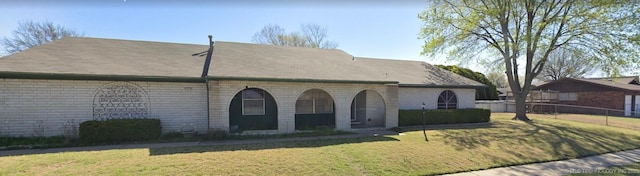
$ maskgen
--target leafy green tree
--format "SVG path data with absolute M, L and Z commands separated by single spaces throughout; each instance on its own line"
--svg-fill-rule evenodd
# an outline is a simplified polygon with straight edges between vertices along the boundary
M 496 86 L 493 84 L 491 82 L 485 75 L 479 72 L 475 72 L 469 69 L 451 65 L 453 66 L 435 65 L 438 67 L 452 72 L 462 76 L 473 80 L 483 84 L 487 86 L 488 87 L 476 88 L 476 99 L 479 100 L 495 100 L 499 99 L 496 89 Z
M 637 67 L 640 59 L 638 49 L 640 45 L 640 23 L 638 2 L 630 0 L 596 0 L 590 1 L 566 0 L 431 0 L 427 9 L 417 16 L 424 21 L 420 36 L 425 41 L 422 54 L 432 56 L 436 54 L 445 53 L 451 58 L 467 61 L 475 59 L 481 62 L 498 63 L 505 70 L 509 85 L 514 95 L 516 106 L 516 114 L 513 120 L 522 120 L 527 121 L 525 101 L 531 87 L 531 81 L 540 74 L 546 63 L 551 52 L 561 47 L 583 51 L 587 59 L 593 59 L 603 64 L 603 71 L 612 74 L 617 74 L 623 69 Z M 520 83 L 521 75 L 524 75 L 524 82 Z M 500 59 L 495 62 L 496 54 Z
M 306 25 L 301 25 L 302 33 L 296 32 L 286 33 L 283 28 L 277 25 L 268 25 L 264 26 L 261 30 L 255 33 L 252 37 L 253 42 L 261 44 L 270 44 L 284 46 L 302 47 L 317 48 L 323 48 L 332 49 L 338 46 L 336 42 L 328 40 L 327 28 L 312 24 L 308 24 Z
M 0 41 L 0 42 L 4 47 L 5 52 L 9 53 L 9 54 L 21 51 L 29 48 L 47 43 L 56 40 L 66 37 L 73 36 L 82 36 L 84 35 L 75 31 L 76 30 L 69 29 L 59 25 L 56 25 L 51 22 L 47 21 L 43 22 L 25 21 L 19 23 L 17 29 L 14 30 L 10 38 L 4 37 Z

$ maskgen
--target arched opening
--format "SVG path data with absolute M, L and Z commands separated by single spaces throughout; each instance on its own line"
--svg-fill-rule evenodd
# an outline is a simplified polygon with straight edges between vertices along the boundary
M 266 91 L 256 88 L 247 88 L 237 93 L 232 100 L 229 109 L 229 122 L 230 132 L 240 132 L 248 130 L 275 130 L 278 128 L 277 119 L 277 106 L 274 98 Z
M 367 90 L 363 90 L 357 94 L 353 99 L 351 106 L 351 127 L 354 128 L 379 127 L 385 127 L 386 108 L 385 103 L 381 95 L 375 91 Z
M 335 116 L 334 101 L 332 97 L 326 92 L 322 90 L 318 89 L 312 89 L 306 91 L 299 96 L 296 102 L 295 109 L 295 130 L 308 130 L 320 128 L 335 128 Z
M 453 91 L 449 90 L 442 91 L 438 98 L 437 108 L 440 109 L 457 109 L 457 103 L 458 105 L 457 97 Z

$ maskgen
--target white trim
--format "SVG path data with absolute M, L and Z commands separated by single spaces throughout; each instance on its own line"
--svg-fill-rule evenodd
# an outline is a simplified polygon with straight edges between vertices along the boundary
M 245 99 L 243 95 L 243 92 L 246 90 L 243 90 L 239 93 L 241 93 L 242 115 L 265 115 L 266 113 L 266 104 L 265 100 L 266 92 L 264 90 L 260 89 L 257 89 L 263 92 L 263 96 L 262 99 Z M 262 102 L 262 113 L 252 114 L 247 114 L 245 111 L 245 100 L 261 100 Z

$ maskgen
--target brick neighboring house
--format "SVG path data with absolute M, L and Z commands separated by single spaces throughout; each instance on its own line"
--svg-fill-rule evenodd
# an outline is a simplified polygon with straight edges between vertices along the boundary
M 76 125 L 86 120 L 120 118 L 157 118 L 161 120 L 163 132 L 194 130 L 200 133 L 206 133 L 208 129 L 222 129 L 227 131 L 265 134 L 287 133 L 324 126 L 341 130 L 350 130 L 354 128 L 381 127 L 390 128 L 398 125 L 398 109 L 419 109 L 424 101 L 428 109 L 438 109 L 474 108 L 475 88 L 484 85 L 423 62 L 355 57 L 341 50 L 291 47 L 227 42 L 217 42 L 213 45 L 199 45 L 76 37 L 69 37 L 0 58 L 0 135 L 17 136 L 43 135 L 47 136 L 60 135 L 71 125 Z
M 558 103 L 563 104 L 595 107 L 619 110 L 618 112 L 611 112 L 615 115 L 620 115 L 629 116 L 638 114 L 637 111 L 640 111 L 640 85 L 637 76 L 626 76 L 628 77 L 608 78 L 567 78 L 554 81 L 538 86 L 536 90 L 548 91 L 546 90 L 558 91 Z M 583 108 L 559 108 L 558 111 L 565 112 L 581 113 L 604 114 L 604 110 L 590 110 Z

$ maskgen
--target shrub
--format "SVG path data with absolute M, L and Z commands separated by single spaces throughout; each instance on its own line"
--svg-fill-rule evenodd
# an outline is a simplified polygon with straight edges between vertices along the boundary
M 227 138 L 228 136 L 228 132 L 224 130 L 220 129 L 209 129 L 208 132 L 202 137 L 206 140 L 222 140 Z
M 425 125 L 448 124 L 470 123 L 489 122 L 490 120 L 490 110 L 482 109 L 451 109 L 447 110 L 425 110 Z M 399 126 L 403 126 L 422 125 L 422 110 L 399 110 Z
M 45 148 L 49 146 L 55 147 L 56 146 L 63 146 L 67 144 L 68 144 L 64 136 L 54 136 L 48 137 L 37 136 L 33 137 L 0 137 L 0 147 L 4 147 L 23 148 L 18 146 L 25 146 L 25 148 L 32 148 L 35 146 L 41 146 Z
M 169 132 L 163 135 L 162 135 L 161 139 L 165 139 L 166 140 L 171 139 L 175 139 L 182 138 L 185 136 L 180 132 L 172 131 L 174 132 Z
M 87 144 L 99 144 L 110 143 L 133 142 L 137 142 L 158 139 L 161 134 L 161 124 L 159 119 L 111 119 L 104 121 L 98 121 L 94 120 L 90 121 L 86 121 L 80 124 L 79 132 L 80 134 L 80 142 Z

